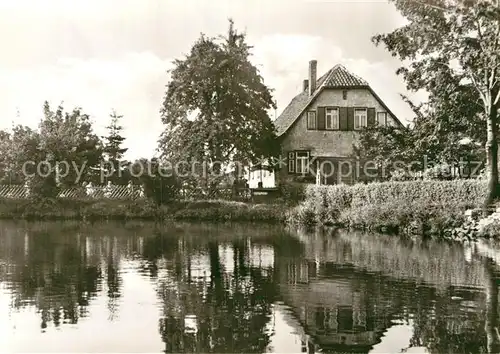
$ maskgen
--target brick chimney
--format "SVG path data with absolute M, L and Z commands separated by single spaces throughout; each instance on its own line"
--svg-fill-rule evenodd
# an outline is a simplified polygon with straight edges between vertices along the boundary
M 303 82 L 303 91 L 307 91 L 309 87 L 309 83 L 308 79 L 305 79 Z
M 316 90 L 317 70 L 317 61 L 315 60 L 311 60 L 309 63 L 309 95 L 311 96 L 314 92 Z

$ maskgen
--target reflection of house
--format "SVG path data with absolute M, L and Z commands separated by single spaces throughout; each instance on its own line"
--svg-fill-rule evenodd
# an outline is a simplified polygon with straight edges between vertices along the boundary
M 315 344 L 323 350 L 337 350 L 343 352 L 368 352 L 372 346 L 378 342 L 383 331 L 389 326 L 388 317 L 384 315 L 384 310 L 378 311 L 369 297 L 371 293 L 364 284 L 358 281 L 353 276 L 354 270 L 337 267 L 333 273 L 329 268 L 328 279 L 317 275 L 320 271 L 316 262 L 303 260 L 301 263 L 287 262 L 280 264 L 280 288 L 284 301 L 292 307 L 295 314 Z
M 475 348 L 481 345 L 483 329 L 482 319 L 485 303 L 481 282 L 485 284 L 480 262 L 474 262 L 464 269 L 465 257 L 460 249 L 451 249 L 436 243 L 432 250 L 425 248 L 417 252 L 406 243 L 390 238 L 379 238 L 375 235 L 365 236 L 353 234 L 322 238 L 320 234 L 307 236 L 303 233 L 301 239 L 304 243 L 300 257 L 278 257 L 275 265 L 279 270 L 279 283 L 283 301 L 291 307 L 313 342 L 324 351 L 353 352 L 368 352 L 375 344 L 380 343 L 383 332 L 394 325 L 393 320 L 413 317 L 412 346 L 429 345 L 440 349 L 431 352 L 462 352 L 456 341 L 464 337 L 461 346 Z M 421 271 L 432 268 L 433 272 Z

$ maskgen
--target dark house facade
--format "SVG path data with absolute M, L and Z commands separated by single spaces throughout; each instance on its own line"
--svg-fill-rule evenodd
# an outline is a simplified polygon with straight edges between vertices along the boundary
M 384 125 L 403 126 L 398 119 L 372 89 L 366 81 L 350 72 L 343 65 L 337 65 L 317 79 L 317 61 L 312 59 L 309 63 L 309 78 L 304 80 L 302 92 L 295 96 L 275 122 L 276 129 L 281 145 L 282 153 L 287 159 L 287 166 L 280 171 L 280 178 L 300 178 L 321 184 L 353 183 L 364 179 L 366 165 L 357 160 L 354 147 L 358 139 L 359 131 L 368 126 L 377 124 Z

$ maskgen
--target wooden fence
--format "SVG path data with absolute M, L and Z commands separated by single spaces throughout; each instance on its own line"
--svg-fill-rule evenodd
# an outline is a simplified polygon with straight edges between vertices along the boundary
M 58 198 L 79 199 L 83 198 L 102 199 L 128 199 L 145 198 L 144 193 L 140 187 L 134 185 L 133 187 L 120 185 L 113 185 L 111 186 L 93 186 L 89 188 L 65 188 L 60 191 L 57 196 Z M 28 198 L 30 194 L 29 188 L 22 185 L 0 185 L 0 198 L 7 199 L 21 199 Z
M 27 198 L 29 195 L 29 190 L 23 186 L 21 185 L 0 185 L 0 198 L 13 199 L 20 199 Z
M 58 198 L 77 199 L 111 199 L 115 200 L 136 199 L 146 198 L 141 186 L 111 185 L 113 186 L 93 186 L 89 188 L 66 188 L 61 190 L 57 196 Z M 221 188 L 208 192 L 201 189 L 190 188 L 180 189 L 179 199 L 184 200 L 223 199 L 232 199 L 247 200 L 251 198 L 252 194 L 249 188 L 238 189 L 237 193 L 231 188 Z M 24 199 L 29 197 L 30 193 L 29 189 L 22 185 L 0 185 L 0 199 Z

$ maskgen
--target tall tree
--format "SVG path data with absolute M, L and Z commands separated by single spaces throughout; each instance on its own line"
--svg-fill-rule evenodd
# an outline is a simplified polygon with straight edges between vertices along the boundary
M 10 162 L 8 158 L 9 151 L 10 147 L 11 137 L 10 133 L 4 130 L 0 130 L 0 183 L 5 183 L 9 180 L 10 172 Z
M 126 139 L 122 134 L 123 126 L 119 123 L 123 117 L 122 115 L 118 115 L 114 109 L 110 115 L 111 120 L 109 126 L 105 127 L 108 131 L 108 136 L 103 137 L 104 141 L 104 153 L 107 158 L 111 161 L 120 161 L 128 149 L 122 147 L 122 145 Z
M 412 90 L 426 89 L 430 94 L 429 103 L 446 102 L 454 106 L 453 101 L 468 102 L 469 106 L 477 106 L 485 123 L 487 140 L 485 144 L 489 179 L 488 192 L 485 204 L 490 204 L 500 196 L 498 180 L 498 153 L 497 130 L 500 95 L 500 0 L 390 0 L 407 20 L 408 23 L 390 33 L 377 35 L 373 39 L 376 44 L 383 43 L 392 55 L 410 63 L 397 71 L 405 77 L 408 88 Z
M 203 35 L 195 42 L 190 52 L 184 59 L 174 61 L 175 67 L 171 72 L 171 80 L 168 85 L 161 111 L 165 129 L 160 140 L 160 148 L 165 156 L 173 160 L 191 161 L 195 160 L 207 163 L 215 172 L 219 172 L 221 165 L 228 165 L 235 160 L 236 155 L 243 163 L 256 161 L 263 156 L 267 158 L 277 155 L 277 148 L 273 124 L 268 114 L 268 110 L 275 106 L 270 90 L 265 84 L 257 69 L 249 60 L 251 47 L 247 44 L 245 34 L 237 32 L 231 20 L 227 37 L 209 38 Z
M 102 152 L 102 145 L 100 140 L 93 130 L 92 122 L 87 114 L 82 113 L 81 108 L 76 108 L 69 112 L 65 112 L 61 104 L 54 112 L 50 107 L 48 102 L 44 103 L 44 116 L 39 125 L 40 142 L 39 146 L 44 155 L 43 159 L 55 167 L 57 162 L 67 162 L 70 166 L 68 173 L 59 182 L 65 185 L 72 185 L 83 182 L 87 176 L 91 173 L 91 168 L 98 166 L 101 160 Z M 77 169 L 83 172 L 78 180 Z M 54 173 L 47 178 L 55 178 L 55 170 Z M 62 173 L 66 171 L 59 171 Z
M 403 162 L 415 172 L 420 171 L 439 165 L 470 167 L 474 169 L 484 161 L 484 145 L 486 141 L 486 135 L 485 122 L 474 107 L 467 106 L 468 101 L 464 101 L 465 96 L 459 95 L 458 98 L 462 100 L 453 103 L 445 101 L 435 101 L 431 106 L 429 103 L 416 105 L 406 98 L 415 115 L 412 126 L 405 128 L 386 126 L 380 126 L 370 127 L 360 132 L 360 139 L 355 148 L 358 155 L 385 166 L 385 171 L 390 173 L 396 166 L 396 162 Z
M 108 171 L 109 179 L 115 183 L 129 179 L 129 176 L 125 176 L 126 171 L 122 171 L 122 158 L 128 149 L 123 147 L 122 146 L 126 138 L 122 135 L 123 127 L 120 123 L 123 117 L 122 115 L 118 115 L 114 109 L 110 115 L 111 120 L 109 125 L 106 127 L 108 131 L 108 135 L 103 137 L 104 143 L 103 153 L 109 164 L 105 167 Z
M 5 169 L 4 179 L 10 183 L 21 183 L 26 179 L 23 170 L 23 166 L 26 162 L 31 161 L 35 162 L 40 161 L 41 156 L 41 152 L 39 147 L 40 143 L 40 136 L 38 132 L 26 126 L 18 125 L 13 127 L 12 133 L 3 132 L 0 144 L 0 160 Z M 30 170 L 29 173 L 34 172 Z M 33 167 L 31 165 L 27 167 Z
M 375 163 L 382 174 L 381 178 L 386 179 L 396 168 L 398 163 L 408 164 L 415 160 L 416 155 L 414 149 L 410 148 L 413 144 L 413 135 L 411 129 L 388 126 L 384 127 L 369 128 L 360 132 L 360 139 L 354 147 L 355 154 L 365 161 L 371 161 Z

